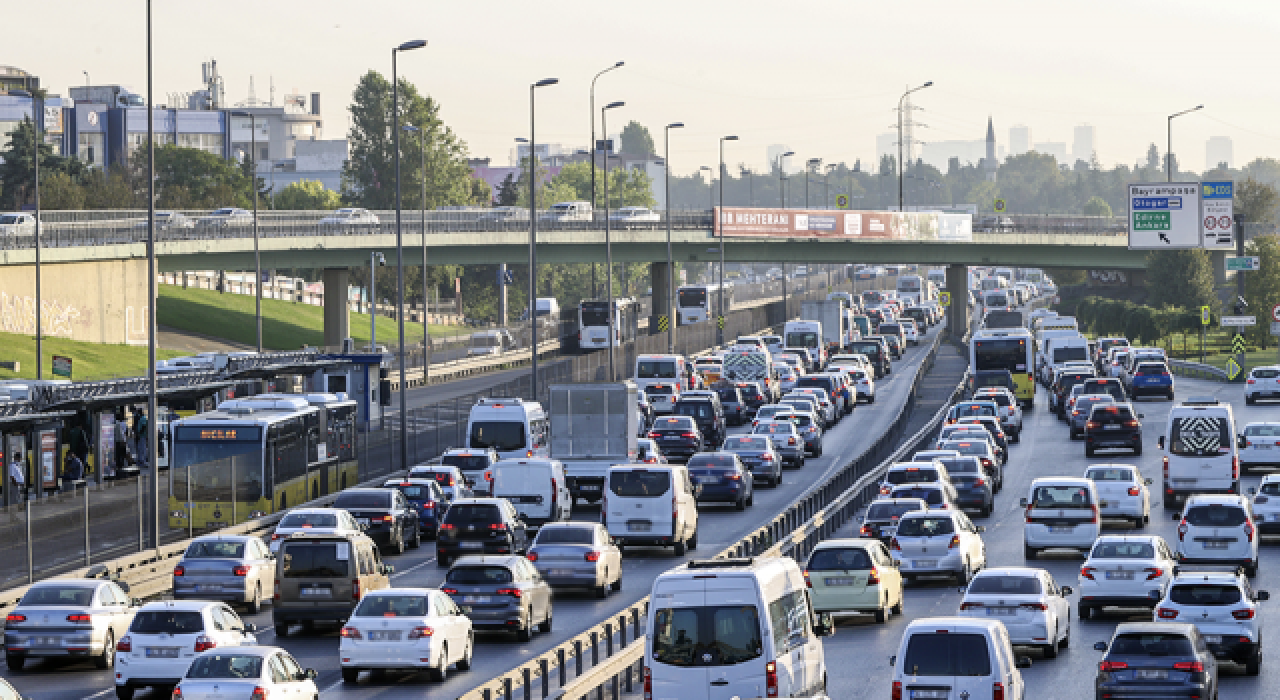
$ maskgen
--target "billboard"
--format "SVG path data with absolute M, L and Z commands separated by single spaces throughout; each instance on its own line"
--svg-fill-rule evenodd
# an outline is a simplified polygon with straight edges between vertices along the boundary
M 970 215 L 938 212 L 891 212 L 789 209 L 734 207 L 717 207 L 715 212 L 716 234 L 728 237 L 777 237 L 823 239 L 829 238 L 851 240 L 949 241 L 966 242 L 972 240 L 972 221 Z

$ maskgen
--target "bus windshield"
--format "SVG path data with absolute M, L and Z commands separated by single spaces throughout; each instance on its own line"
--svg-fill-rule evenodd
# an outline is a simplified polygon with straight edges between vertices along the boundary
M 676 372 L 676 362 L 674 359 L 656 360 L 642 360 L 637 363 L 637 370 L 636 374 L 637 378 L 646 379 L 675 379 L 677 375 Z
M 470 448 L 487 448 L 491 447 L 499 451 L 508 451 L 517 450 L 525 447 L 525 427 L 523 422 L 515 421 L 476 421 L 471 424 L 470 435 Z
M 678 289 L 678 305 L 682 307 L 702 307 L 706 306 L 707 290 L 703 288 Z
M 263 452 L 260 443 L 247 441 L 238 442 L 205 440 L 199 441 L 176 440 L 173 446 L 172 493 L 185 501 L 189 492 L 191 501 L 232 501 L 231 485 L 233 478 L 237 486 L 235 499 L 242 502 L 256 501 L 262 498 Z
M 974 367 L 975 371 L 990 370 L 1006 370 L 1013 372 L 1024 373 L 1028 371 L 1027 358 L 1027 348 L 1025 339 L 984 339 L 974 341 Z
M 819 340 L 817 332 L 808 331 L 803 332 L 790 332 L 786 334 L 785 346 L 790 347 L 806 347 L 815 348 L 819 347 Z
M 582 302 L 580 309 L 581 324 L 583 327 L 596 326 L 605 326 L 609 325 L 608 302 Z

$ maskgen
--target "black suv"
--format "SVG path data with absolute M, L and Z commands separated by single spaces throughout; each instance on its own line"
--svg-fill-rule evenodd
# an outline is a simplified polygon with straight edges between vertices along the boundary
M 365 527 L 366 533 L 376 544 L 385 549 L 392 549 L 398 554 L 403 553 L 406 546 L 417 549 L 421 542 L 421 527 L 418 513 L 402 492 L 395 488 L 351 488 L 339 493 L 332 507 L 348 511 L 357 523 Z
M 866 355 L 873 367 L 876 380 L 892 372 L 887 341 L 874 336 L 867 336 L 862 339 L 853 341 L 849 347 L 849 352 Z
M 1142 425 L 1140 420 L 1144 415 L 1135 413 L 1131 404 L 1125 403 L 1104 403 L 1093 405 L 1084 429 L 1085 453 L 1086 457 L 1092 457 L 1098 449 L 1116 448 L 1131 449 L 1134 455 L 1142 455 Z
M 760 407 L 767 403 L 765 396 L 758 384 L 754 382 L 738 382 L 736 385 L 746 403 L 747 411 L 753 417 Z
M 743 425 L 748 419 L 748 409 L 745 399 L 736 385 L 731 387 L 719 386 L 715 387 L 721 403 L 725 417 L 729 425 Z
M 450 507 L 439 529 L 437 540 L 437 562 L 440 567 L 447 568 L 455 557 L 463 555 L 505 554 L 524 555 L 529 545 L 528 529 L 510 502 L 502 498 L 469 498 L 456 500 Z
M 726 434 L 726 427 L 724 414 L 717 396 L 715 400 L 710 397 L 704 396 L 682 397 L 676 403 L 672 412 L 674 416 L 687 416 L 693 418 L 701 432 L 711 445 L 718 445 L 722 443 Z
M 1099 664 L 1095 682 L 1095 692 L 1097 697 L 1184 697 L 1214 698 L 1218 696 L 1218 665 L 1205 640 L 1194 624 L 1170 622 L 1129 622 L 1118 625 L 1110 642 L 1097 642 L 1093 648 L 1106 653 Z
M 923 307 L 911 307 L 904 310 L 903 315 L 911 319 L 915 320 L 919 328 L 922 332 L 928 329 L 931 325 L 928 312 Z
M 1017 386 L 1009 370 L 977 370 L 968 377 L 968 394 L 970 398 L 980 389 L 992 387 L 1001 387 L 1007 389 L 1016 396 L 1017 392 Z
M 655 441 L 663 455 L 673 462 L 679 459 L 686 459 L 710 446 L 705 442 L 702 432 L 694 419 L 688 416 L 677 416 L 658 417 L 647 436 Z
M 1065 371 L 1059 373 L 1050 388 L 1050 395 L 1049 399 L 1050 407 L 1061 419 L 1065 419 L 1065 402 L 1074 386 L 1097 377 L 1093 372 L 1085 371 Z
M 1096 394 L 1109 394 L 1118 403 L 1124 402 L 1128 400 L 1123 384 L 1119 378 L 1091 378 L 1083 382 L 1084 387 L 1081 391 L 1081 395 Z

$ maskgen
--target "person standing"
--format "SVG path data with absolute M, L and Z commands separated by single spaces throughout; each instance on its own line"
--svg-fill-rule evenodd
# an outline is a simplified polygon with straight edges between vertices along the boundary
M 114 439 L 115 447 L 114 451 L 116 471 L 118 473 L 128 466 L 129 455 L 128 454 L 128 443 L 129 431 L 124 409 L 122 408 L 116 410 L 114 430 Z
M 16 450 L 9 460 L 8 469 L 8 485 L 11 490 L 8 503 L 17 503 L 25 499 L 25 467 L 22 453 Z
M 148 417 L 145 409 L 139 409 L 135 415 L 135 421 L 133 430 L 135 443 L 135 452 L 137 456 L 137 462 L 140 469 L 145 469 L 149 466 L 148 437 Z

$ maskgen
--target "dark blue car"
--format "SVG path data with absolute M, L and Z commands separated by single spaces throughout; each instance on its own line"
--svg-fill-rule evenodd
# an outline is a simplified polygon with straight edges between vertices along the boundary
M 743 510 L 753 503 L 753 478 L 750 471 L 744 467 L 736 454 L 727 452 L 701 453 L 693 455 L 687 463 L 689 474 L 696 484 L 700 485 L 701 489 L 697 496 L 697 502 L 726 502 L 734 504 L 737 510 Z
M 383 484 L 384 488 L 397 488 L 418 512 L 420 527 L 423 535 L 431 539 L 435 538 L 440 524 L 447 510 L 447 503 L 441 488 L 434 479 L 420 478 L 390 479 Z
M 1129 380 L 1128 392 L 1130 396 L 1135 397 L 1146 395 L 1164 396 L 1170 400 L 1174 400 L 1174 379 L 1167 366 L 1161 362 L 1139 362 Z

